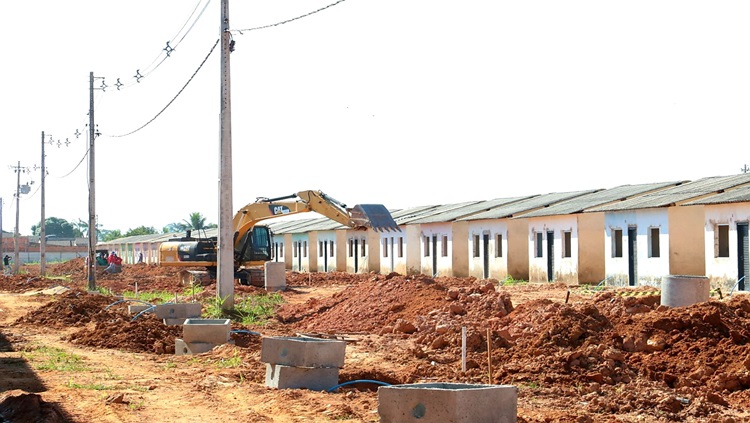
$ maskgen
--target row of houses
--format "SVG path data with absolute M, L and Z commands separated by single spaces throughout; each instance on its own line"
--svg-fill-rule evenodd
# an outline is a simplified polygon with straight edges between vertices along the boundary
M 285 263 L 287 269 L 302 272 L 342 271 L 356 273 L 370 272 L 505 279 L 510 278 L 534 282 L 559 281 L 571 284 L 605 284 L 613 286 L 659 286 L 663 277 L 670 275 L 708 276 L 713 287 L 727 291 L 747 290 L 746 276 L 750 273 L 748 226 L 750 219 L 750 174 L 702 178 L 695 181 L 678 181 L 620 186 L 608 189 L 596 189 L 423 206 L 390 211 L 401 231 L 383 232 L 353 230 L 324 217 L 278 222 L 266 221 L 273 232 L 274 261 Z M 158 244 L 180 233 L 123 238 L 99 247 L 118 250 L 128 262 L 134 262 L 141 252 L 146 262 L 157 263 Z M 215 229 L 203 235 L 216 236 Z

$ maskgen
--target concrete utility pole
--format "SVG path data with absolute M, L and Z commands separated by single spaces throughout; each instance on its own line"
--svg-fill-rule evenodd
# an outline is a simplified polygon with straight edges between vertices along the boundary
M 228 0 L 221 0 L 221 21 L 220 25 L 221 37 L 221 60 L 220 139 L 219 212 L 218 239 L 219 247 L 217 269 L 217 296 L 222 302 L 222 308 L 226 310 L 234 309 L 234 257 L 233 228 L 232 179 L 232 150 L 231 127 L 230 51 L 231 35 L 229 31 L 229 21 Z
M 4 257 L 3 238 L 2 213 L 2 206 L 3 204 L 2 197 L 0 197 L 0 255 Z M 2 262 L 0 262 L 0 270 L 4 270 L 4 266 Z
M 16 168 L 17 178 L 16 205 L 16 215 L 14 237 L 14 254 L 13 273 L 18 275 L 19 267 L 19 221 L 20 199 L 20 177 L 21 171 L 20 160 Z
M 45 176 L 46 172 L 45 163 L 45 141 L 44 143 L 45 135 L 43 130 L 41 134 L 41 210 L 40 237 L 40 276 L 46 276 L 46 233 L 45 210 Z
M 95 139 L 94 114 L 94 74 L 90 71 L 90 98 L 89 121 L 89 210 L 88 233 L 88 258 L 87 262 L 88 282 L 87 287 L 88 291 L 96 291 L 96 266 L 95 255 L 97 236 L 95 205 Z

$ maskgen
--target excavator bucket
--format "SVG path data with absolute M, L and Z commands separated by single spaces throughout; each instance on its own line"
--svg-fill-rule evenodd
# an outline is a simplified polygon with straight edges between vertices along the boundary
M 382 232 L 389 231 L 400 232 L 400 229 L 388 210 L 382 204 L 359 204 L 354 206 L 350 211 L 351 219 L 357 226 L 371 228 L 377 232 Z

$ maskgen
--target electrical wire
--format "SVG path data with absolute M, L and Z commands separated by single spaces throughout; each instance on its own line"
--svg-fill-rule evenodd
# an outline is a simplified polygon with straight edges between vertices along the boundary
M 136 71 L 136 75 L 132 76 L 129 82 L 123 84 L 118 77 L 115 86 L 119 91 L 133 86 L 139 84 L 141 80 L 152 73 L 162 65 L 171 54 L 192 30 L 203 15 L 211 1 L 207 1 L 195 19 L 193 17 L 198 9 L 203 0 L 199 0 L 192 12 L 175 36 L 166 43 L 167 44 L 147 67 Z M 187 26 L 193 18 L 192 22 L 186 31 L 182 33 Z M 180 37 L 176 44 L 174 42 Z
M 206 62 L 213 52 L 216 47 L 219 44 L 220 40 L 218 38 L 207 55 L 192 75 L 184 85 L 174 97 L 152 118 L 140 127 L 130 132 L 124 134 L 118 135 L 107 135 L 114 138 L 118 138 L 127 136 L 137 132 L 144 128 L 158 118 L 181 94 L 190 83 Z
M 236 32 L 243 36 L 243 32 L 247 32 L 256 30 L 265 29 L 272 27 L 279 26 L 299 19 L 304 18 L 317 13 L 341 3 L 346 0 L 338 0 L 338 1 L 308 13 L 289 19 L 279 22 L 272 24 L 256 27 L 246 29 L 234 30 L 230 30 L 230 32 Z

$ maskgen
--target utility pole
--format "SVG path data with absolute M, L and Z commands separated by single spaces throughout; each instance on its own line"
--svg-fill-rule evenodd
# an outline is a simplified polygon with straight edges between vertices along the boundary
M 21 171 L 20 160 L 16 168 L 17 178 L 16 205 L 16 215 L 14 235 L 14 254 L 13 273 L 18 275 L 19 265 L 19 221 L 20 199 L 20 177 Z
M 88 258 L 87 262 L 88 282 L 87 291 L 96 291 L 96 266 L 95 255 L 97 236 L 95 205 L 95 151 L 94 147 L 95 143 L 94 110 L 94 75 L 91 71 L 89 83 L 90 93 L 89 126 L 89 210 L 88 233 Z
M 45 141 L 44 143 L 45 135 L 43 130 L 41 133 L 41 212 L 40 235 L 40 276 L 42 277 L 46 276 L 46 233 L 45 210 L 45 176 L 46 172 L 45 163 Z
M 221 21 L 220 25 L 221 37 L 221 85 L 220 118 L 219 213 L 218 243 L 219 247 L 217 268 L 217 296 L 222 302 L 222 309 L 229 310 L 234 309 L 234 254 L 233 223 L 232 184 L 232 149 L 231 126 L 231 98 L 230 69 L 231 35 L 229 31 L 229 10 L 228 0 L 221 0 Z
M 0 198 L 0 255 L 3 255 L 4 251 L 3 244 L 3 235 L 2 216 L 2 209 L 3 201 L 1 197 Z M 0 270 L 4 270 L 4 266 L 1 262 L 0 265 Z

